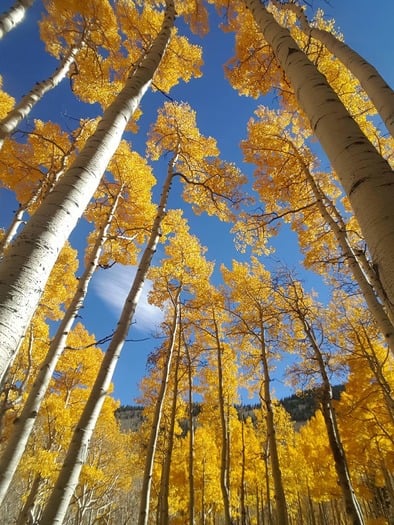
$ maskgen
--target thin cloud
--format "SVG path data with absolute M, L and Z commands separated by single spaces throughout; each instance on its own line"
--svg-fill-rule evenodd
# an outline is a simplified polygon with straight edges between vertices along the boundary
M 118 264 L 109 269 L 98 271 L 95 276 L 93 287 L 95 293 L 107 306 L 111 310 L 115 317 L 119 317 L 133 281 L 136 273 L 136 266 L 123 266 Z M 151 281 L 146 280 L 138 303 L 133 321 L 135 323 L 133 328 L 143 331 L 151 331 L 156 329 L 163 320 L 163 312 L 157 307 L 148 303 L 147 297 L 152 287 Z

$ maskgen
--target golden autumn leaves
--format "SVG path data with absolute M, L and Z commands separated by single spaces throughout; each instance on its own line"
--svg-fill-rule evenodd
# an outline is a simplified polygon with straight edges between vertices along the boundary
M 111 505 L 104 489 L 109 486 L 118 499 L 110 519 L 119 520 L 119 508 L 129 515 L 136 502 L 123 504 L 124 488 L 140 480 L 148 432 L 159 433 L 159 449 L 151 448 L 156 499 L 146 493 L 139 523 L 149 520 L 149 501 L 166 524 L 171 509 L 182 520 L 187 511 L 190 523 L 196 513 L 223 516 L 228 524 L 234 517 L 264 511 L 271 520 L 273 506 L 282 524 L 315 511 L 328 494 L 338 497 L 334 460 L 318 461 L 333 452 L 322 436 L 329 426 L 319 416 L 297 435 L 283 412 L 275 407 L 270 386 L 277 357 L 284 351 L 298 359 L 291 372 L 295 384 L 320 385 L 326 373 L 349 368 L 350 384 L 339 425 L 359 495 L 364 498 L 365 476 L 381 485 L 391 466 L 390 445 L 392 368 L 382 337 L 390 344 L 390 305 L 369 257 L 361 231 L 334 173 L 319 166 L 320 151 L 314 147 L 307 112 L 300 110 L 292 84 L 246 4 L 264 16 L 266 7 L 256 2 L 215 2 L 215 6 L 227 8 L 227 29 L 235 32 L 236 56 L 226 64 L 227 77 L 240 94 L 256 97 L 275 89 L 277 109 L 258 106 L 242 145 L 245 161 L 256 165 L 253 192 L 238 167 L 220 158 L 216 140 L 199 132 L 196 112 L 185 102 L 164 102 L 148 134 L 146 156 L 136 152 L 124 131 L 137 132 L 140 100 L 150 87 L 165 94 L 180 81 L 201 76 L 202 52 L 174 27 L 175 9 L 196 34 L 207 33 L 207 12 L 200 2 L 116 2 L 68 2 L 46 2 L 47 11 L 39 27 L 48 52 L 59 59 L 74 45 L 81 45 L 69 75 L 74 96 L 86 103 L 98 103 L 105 111 L 103 120 L 83 120 L 70 132 L 37 119 L 26 140 L 7 139 L 2 150 L 2 184 L 15 194 L 21 205 L 16 226 L 34 215 L 57 192 L 60 200 L 52 208 L 60 209 L 64 202 L 59 188 L 72 188 L 72 203 L 91 225 L 84 258 L 85 272 L 76 279 L 77 253 L 68 245 L 52 250 L 60 253 L 18 357 L 7 372 L 3 409 L 8 408 L 5 435 L 11 441 L 11 420 L 33 394 L 32 380 L 50 365 L 49 394 L 31 413 L 40 414 L 36 432 L 44 446 L 31 439 L 17 476 L 23 494 L 36 514 L 45 506 L 43 524 L 63 521 L 66 507 L 55 517 L 59 496 L 73 501 L 70 512 L 81 516 L 92 504 L 96 521 L 102 519 L 101 509 Z M 168 382 L 170 397 L 162 398 L 161 427 L 145 423 L 143 437 L 133 444 L 119 432 L 111 414 L 115 404 L 107 400 L 101 421 L 97 416 L 111 387 L 112 375 L 146 277 L 152 279 L 151 301 L 165 311 L 163 344 L 149 362 L 153 365 L 145 381 L 145 405 L 155 403 L 157 381 Z M 65 327 L 60 336 L 70 336 L 56 349 L 58 362 L 43 361 L 57 337 L 50 339 L 47 320 L 77 317 L 93 271 L 118 263 L 139 266 L 116 330 L 103 340 L 111 342 L 104 355 L 95 346 L 95 340 L 81 325 Z M 391 156 L 392 140 L 383 136 L 372 123 L 376 113 L 357 81 L 316 39 L 308 38 L 299 28 L 293 13 L 270 6 L 279 24 L 287 27 L 311 62 L 320 69 L 350 114 L 383 157 Z M 231 224 L 251 259 L 221 268 L 222 287 L 211 284 L 214 267 L 179 209 L 168 209 L 168 197 L 182 188 L 182 197 L 198 215 L 205 212 Z M 283 221 L 289 223 L 297 234 L 306 264 L 337 288 L 333 304 L 323 308 L 287 271 L 270 273 L 257 256 L 269 249 L 269 239 Z M 261 408 L 256 423 L 240 421 L 234 408 L 240 384 L 260 396 Z M 376 418 L 365 422 L 360 444 L 351 442 L 351 425 L 346 426 L 346 410 L 360 418 L 358 403 Z M 204 401 L 198 429 L 190 422 L 187 448 L 178 421 L 179 414 L 187 418 L 197 397 Z M 116 462 L 127 463 L 127 446 L 132 447 L 133 477 L 109 464 L 112 450 L 116 450 Z M 351 296 L 357 281 L 379 325 L 380 332 L 363 304 Z M 367 363 L 362 386 L 371 393 L 368 400 L 360 399 L 355 380 Z M 12 109 L 12 98 L 1 92 L 0 118 Z M 363 471 L 356 456 L 364 447 L 371 461 Z M 330 471 L 323 489 L 314 473 L 323 467 Z M 16 230 L 9 228 L 3 248 L 6 257 Z M 168 167 L 153 170 L 146 159 L 168 161 Z M 333 26 L 318 13 L 315 23 L 333 32 Z M 157 246 L 164 254 L 160 263 L 149 268 Z M 151 198 L 156 183 L 161 194 L 159 206 Z M 80 188 L 79 183 L 94 174 L 94 185 Z M 50 466 L 64 461 L 58 480 Z M 200 500 L 193 508 L 193 475 Z M 77 193 L 91 199 L 86 207 L 77 199 Z M 71 165 L 74 172 L 71 182 L 63 183 Z M 60 412 L 75 403 L 79 410 Z M 147 418 L 153 417 L 153 407 L 146 408 Z M 102 508 L 88 502 L 100 498 Z M 154 464 L 155 452 L 164 464 Z M 330 385 L 325 383 L 324 395 L 329 396 Z M 71 470 L 88 462 L 81 472 Z M 358 274 L 366 279 L 362 289 Z M 35 454 L 40 465 L 31 465 Z M 380 453 L 378 465 L 371 460 Z M 168 376 L 160 375 L 168 365 Z

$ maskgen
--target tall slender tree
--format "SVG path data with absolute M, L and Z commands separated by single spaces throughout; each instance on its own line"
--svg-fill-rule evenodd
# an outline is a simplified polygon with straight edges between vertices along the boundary
M 2 261 L 0 271 L 0 377 L 2 377 L 15 355 L 31 318 L 42 293 L 42 289 L 55 262 L 59 251 L 80 217 L 97 187 L 108 163 L 118 146 L 127 123 L 136 110 L 142 97 L 149 88 L 170 39 L 175 17 L 174 5 L 171 0 L 167 0 L 162 25 L 148 52 L 144 55 L 138 68 L 132 71 L 124 87 L 104 113 L 102 119 L 93 135 L 89 139 L 78 157 L 52 192 L 48 195 Z
M 321 15 L 314 25 L 310 23 L 303 7 L 293 2 L 281 2 L 277 0 L 272 0 L 272 4 L 280 9 L 289 10 L 295 13 L 301 29 L 308 38 L 312 38 L 322 43 L 335 57 L 339 59 L 346 68 L 356 77 L 376 108 L 391 135 L 394 137 L 394 92 L 375 67 L 338 37 L 332 28 L 330 31 L 323 27 L 319 27 L 322 23 Z
M 359 223 L 368 247 L 373 263 L 378 270 L 379 277 L 390 302 L 394 304 L 394 269 L 392 262 L 394 255 L 394 211 L 392 205 L 394 191 L 391 184 L 392 170 L 389 164 L 372 145 L 345 107 L 326 79 L 298 46 L 287 29 L 281 26 L 260 0 L 246 0 L 231 3 L 234 28 L 248 40 L 248 34 L 254 35 L 257 27 L 261 32 L 292 88 L 299 106 L 308 119 L 312 130 L 319 140 L 339 178 Z M 256 24 L 254 28 L 236 23 L 237 9 L 240 13 L 249 10 Z M 253 56 L 255 50 L 251 40 L 248 48 Z M 215 1 L 218 6 L 228 7 L 227 2 Z M 267 57 L 267 63 L 272 63 L 272 58 Z M 264 79 L 265 86 L 269 84 L 268 79 Z

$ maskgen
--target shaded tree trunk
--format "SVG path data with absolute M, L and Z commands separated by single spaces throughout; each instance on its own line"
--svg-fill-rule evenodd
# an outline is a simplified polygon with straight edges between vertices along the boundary
M 305 334 L 314 354 L 314 359 L 317 364 L 322 381 L 321 394 L 321 408 L 327 432 L 330 448 L 333 456 L 335 467 L 346 508 L 346 512 L 351 520 L 352 525 L 365 525 L 360 505 L 356 497 L 352 484 L 350 474 L 346 457 L 341 440 L 337 424 L 335 411 L 333 405 L 333 400 L 332 389 L 327 372 L 323 356 L 315 335 L 313 328 L 306 318 L 305 314 L 297 303 L 294 303 L 294 310 L 302 324 Z
M 240 492 L 240 521 L 241 525 L 247 525 L 246 499 L 245 475 L 246 465 L 246 456 L 245 433 L 244 428 L 245 422 L 243 417 L 241 420 L 241 469 Z
M 61 249 L 96 190 L 107 165 L 119 144 L 125 127 L 137 108 L 141 99 L 150 86 L 170 38 L 175 16 L 173 0 L 166 0 L 166 10 L 161 30 L 138 68 L 130 75 L 124 87 L 104 113 L 103 117 L 96 130 L 88 140 L 77 158 L 55 187 L 53 191 L 49 193 L 5 256 L 0 267 L 0 380 L 15 355 L 40 298 L 50 273 Z
M 229 479 L 229 448 L 230 448 L 228 427 L 229 423 L 227 415 L 225 412 L 225 400 L 223 378 L 223 365 L 222 363 L 223 347 L 221 343 L 217 322 L 213 312 L 213 318 L 217 355 L 218 379 L 218 401 L 220 417 L 221 433 L 221 457 L 220 480 L 223 501 L 225 521 L 225 525 L 233 525 L 231 514 L 230 492 Z
M 179 336 L 178 343 L 178 349 L 174 369 L 174 376 L 173 380 L 174 384 L 172 395 L 171 411 L 170 416 L 170 425 L 169 423 L 167 446 L 165 452 L 165 456 L 162 469 L 159 500 L 160 504 L 159 523 L 161 525 L 169 525 L 169 499 L 170 479 L 171 463 L 174 444 L 174 437 L 176 418 L 178 395 L 178 376 L 180 361 L 181 335 L 181 329 L 177 331 Z M 179 321 L 180 323 L 181 309 L 179 305 Z
M 194 428 L 193 405 L 193 387 L 192 364 L 189 348 L 184 336 L 183 338 L 187 363 L 188 393 L 188 410 L 189 432 L 188 436 L 189 440 L 188 463 L 189 500 L 188 504 L 189 516 L 189 525 L 195 525 L 195 520 L 194 516 L 195 508 L 195 500 L 194 493 L 195 489 L 194 484 Z
M 266 410 L 265 416 L 267 428 L 267 437 L 269 445 L 271 467 L 275 493 L 276 511 L 279 523 L 282 525 L 289 525 L 289 520 L 285 495 L 284 490 L 277 446 L 276 434 L 273 410 L 270 389 L 270 378 L 267 351 L 264 332 L 265 330 L 263 321 L 261 317 L 261 360 L 263 372 L 263 383 L 260 392 L 260 398 L 262 406 L 265 406 Z

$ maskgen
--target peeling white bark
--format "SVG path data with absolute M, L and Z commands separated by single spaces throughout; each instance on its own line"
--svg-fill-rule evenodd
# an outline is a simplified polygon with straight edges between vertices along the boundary
M 170 37 L 175 15 L 172 1 L 168 0 L 168 6 L 160 33 L 139 66 L 128 79 L 123 89 L 103 114 L 102 119 L 93 135 L 89 138 L 80 154 L 52 191 L 44 200 L 39 208 L 15 241 L 0 265 L 0 381 L 8 366 L 13 360 L 23 336 L 42 294 L 47 280 L 60 251 L 94 193 L 109 162 L 118 146 L 127 123 L 137 108 L 141 99 L 151 84 L 153 74 L 159 65 Z

